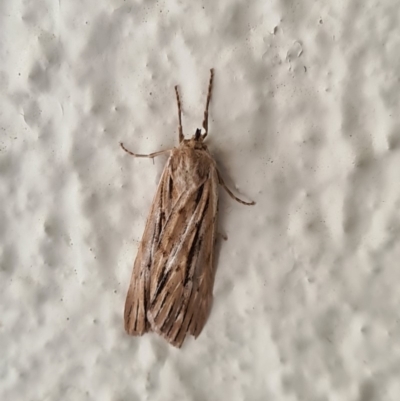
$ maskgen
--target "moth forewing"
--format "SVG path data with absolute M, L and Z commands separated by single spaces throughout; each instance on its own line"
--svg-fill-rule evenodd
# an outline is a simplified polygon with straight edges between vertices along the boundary
M 214 272 L 213 256 L 215 236 L 217 204 L 218 200 L 216 188 L 218 183 L 215 167 L 209 163 L 209 171 L 204 165 L 200 170 L 206 171 L 205 177 L 199 176 L 192 182 L 197 184 L 181 193 L 182 202 L 178 202 L 176 207 L 163 228 L 163 234 L 160 240 L 150 281 L 150 305 L 147 316 L 154 330 L 168 339 L 173 345 L 180 346 L 187 332 L 196 335 L 202 330 L 208 315 L 211 303 Z M 179 238 L 176 241 L 169 238 Z
M 179 146 L 171 150 L 156 152 L 148 155 L 136 154 L 121 146 L 128 153 L 137 157 L 155 157 L 169 151 L 170 155 L 163 172 L 150 211 L 134 265 L 125 305 L 124 320 L 127 333 L 133 335 L 141 335 L 150 330 L 154 331 L 163 336 L 168 342 L 177 347 L 181 346 L 187 334 L 197 337 L 201 332 L 207 320 L 212 302 L 212 294 L 215 274 L 214 257 L 214 250 L 217 222 L 218 200 L 218 184 L 222 185 L 231 197 L 243 204 L 251 205 L 255 202 L 245 202 L 234 196 L 222 179 L 204 141 L 208 133 L 208 109 L 211 97 L 213 69 L 211 73 L 203 123 L 204 135 L 199 128 L 191 139 L 184 139 L 181 121 L 181 104 L 177 87 L 175 89 L 178 107 L 179 129 Z
M 150 268 L 161 232 L 161 228 L 163 224 L 162 205 L 163 184 L 167 171 L 164 169 L 148 216 L 143 235 L 134 264 L 130 284 L 127 295 L 124 314 L 125 329 L 129 335 L 141 335 L 149 330 L 149 324 L 146 316 L 147 312 L 147 306 L 149 302 Z

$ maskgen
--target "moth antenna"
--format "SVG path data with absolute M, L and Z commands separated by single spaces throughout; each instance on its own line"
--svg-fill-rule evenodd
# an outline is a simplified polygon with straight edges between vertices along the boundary
M 212 90 L 212 86 L 214 73 L 214 69 L 210 69 L 210 78 L 209 82 L 207 98 L 206 105 L 204 113 L 204 117 L 202 126 L 205 132 L 202 136 L 204 140 L 208 134 L 208 111 L 211 98 Z
M 181 113 L 182 115 L 181 108 L 181 104 L 178 90 L 178 86 L 175 86 L 175 90 L 177 102 L 178 110 L 179 128 L 179 142 L 182 142 L 184 139 L 182 124 Z

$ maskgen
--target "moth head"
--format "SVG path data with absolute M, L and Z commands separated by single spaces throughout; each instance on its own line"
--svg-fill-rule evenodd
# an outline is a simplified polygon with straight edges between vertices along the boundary
M 199 141 L 201 142 L 203 141 L 203 137 L 201 133 L 201 129 L 197 128 L 195 133 L 193 137 L 193 138 L 195 141 Z
M 202 128 L 203 129 L 197 128 L 193 137 L 191 138 L 195 140 L 195 141 L 202 142 L 203 142 L 207 135 L 206 129 Z
M 186 144 L 195 149 L 207 149 L 207 147 L 204 141 L 206 134 L 202 134 L 202 130 L 198 128 L 195 132 L 191 139 L 185 140 L 184 141 Z

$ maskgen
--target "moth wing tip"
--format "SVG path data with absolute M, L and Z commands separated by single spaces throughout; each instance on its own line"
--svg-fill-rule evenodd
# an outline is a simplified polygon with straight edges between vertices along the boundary
M 156 333 L 163 338 L 171 345 L 179 349 L 181 348 L 186 337 L 186 335 L 184 336 L 182 340 L 178 340 L 178 341 L 170 337 L 167 333 L 163 332 L 159 326 L 156 323 L 153 316 L 152 315 L 151 310 L 147 311 L 147 318 L 149 322 L 151 327 L 151 331 L 155 332 Z
M 150 331 L 152 331 L 148 321 L 144 322 L 144 323 L 141 328 L 137 329 L 134 328 L 134 325 L 132 325 L 129 319 L 125 319 L 124 323 L 124 327 L 127 334 L 133 336 L 141 336 L 146 333 Z

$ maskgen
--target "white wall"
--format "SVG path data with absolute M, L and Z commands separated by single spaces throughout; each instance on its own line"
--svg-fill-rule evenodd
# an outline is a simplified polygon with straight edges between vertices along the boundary
M 35 1 L 1 0 L 0 9 L 0 400 L 163 400 L 207 400 L 398 401 L 400 392 L 399 246 L 400 168 L 400 29 L 397 1 L 238 1 L 135 1 L 131 0 Z M 184 110 L 183 123 L 187 137 L 201 124 L 210 67 L 215 67 L 215 84 L 211 107 L 209 145 L 228 184 L 244 198 L 256 200 L 256 207 L 237 205 L 221 189 L 220 230 L 230 239 L 219 242 L 213 311 L 199 339 L 189 338 L 179 351 L 154 334 L 135 339 L 123 331 L 122 313 L 134 259 L 157 182 L 166 159 L 133 159 L 120 149 L 119 142 L 142 154 L 177 145 L 177 118 L 173 86 L 179 83 Z

